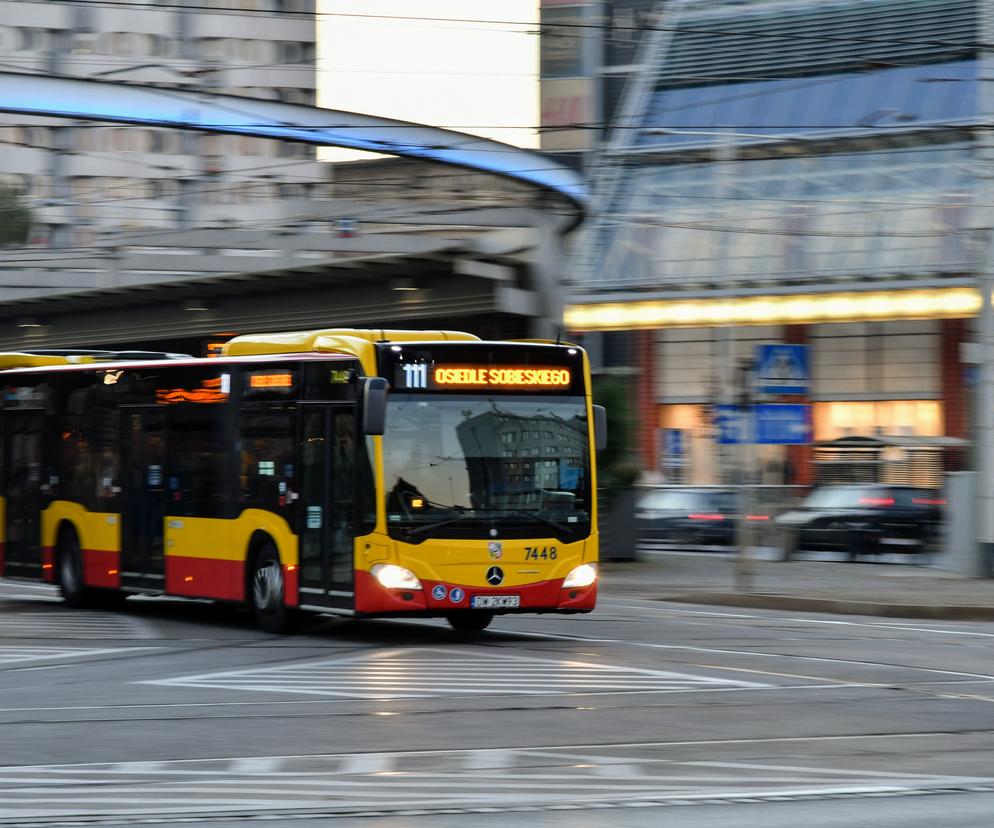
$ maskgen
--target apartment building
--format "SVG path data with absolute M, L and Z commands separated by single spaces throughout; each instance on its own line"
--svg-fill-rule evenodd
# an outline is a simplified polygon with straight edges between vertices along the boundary
M 162 229 L 162 244 L 171 244 L 169 231 L 195 227 L 268 227 L 287 222 L 327 189 L 325 165 L 317 163 L 313 146 L 250 137 L 187 133 L 175 130 L 18 116 L 0 116 L 0 182 L 21 191 L 34 216 L 31 244 L 42 246 L 83 246 L 112 239 L 117 232 Z M 16 2 L 0 0 L 0 66 L 3 70 L 152 85 L 191 92 L 205 91 L 313 105 L 316 85 L 314 0 L 202 0 L 165 4 L 153 2 Z

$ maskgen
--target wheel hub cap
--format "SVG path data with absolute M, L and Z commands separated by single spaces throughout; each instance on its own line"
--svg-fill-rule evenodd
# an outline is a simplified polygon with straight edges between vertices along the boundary
M 256 606 L 263 610 L 272 611 L 279 607 L 283 592 L 283 580 L 280 566 L 274 562 L 270 562 L 265 566 L 258 569 L 255 574 L 253 591 Z

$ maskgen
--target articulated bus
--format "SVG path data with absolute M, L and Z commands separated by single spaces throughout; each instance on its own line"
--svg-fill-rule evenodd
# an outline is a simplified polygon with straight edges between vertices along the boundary
M 603 409 L 591 403 L 589 364 L 580 347 L 543 341 L 490 342 L 459 332 L 344 329 L 235 337 L 216 359 L 167 354 L 54 351 L 0 355 L 0 576 L 54 582 L 70 607 L 113 605 L 131 594 L 163 594 L 246 604 L 266 632 L 285 632 L 301 611 L 354 616 L 445 617 L 456 630 L 482 631 L 496 614 L 522 612 L 588 613 L 596 601 L 598 548 L 595 455 L 606 431 Z

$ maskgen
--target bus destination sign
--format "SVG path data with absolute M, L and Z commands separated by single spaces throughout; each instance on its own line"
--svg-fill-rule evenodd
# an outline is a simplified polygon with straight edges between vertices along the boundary
M 399 387 L 410 389 L 482 389 L 505 390 L 565 390 L 571 386 L 573 380 L 571 368 L 562 366 L 503 365 L 497 366 L 449 364 L 406 363 L 398 366 Z

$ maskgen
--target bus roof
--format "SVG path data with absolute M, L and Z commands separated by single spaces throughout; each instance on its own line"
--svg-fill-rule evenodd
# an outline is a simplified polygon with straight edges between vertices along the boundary
M 222 354 L 234 356 L 283 353 L 292 352 L 332 352 L 356 354 L 368 348 L 371 343 L 396 342 L 479 341 L 479 337 L 465 332 L 439 330 L 402 330 L 378 329 L 331 329 L 265 334 L 252 334 L 235 337 L 223 346 Z
M 112 360 L 87 358 L 81 359 L 52 358 L 46 355 L 0 353 L 0 373 L 14 374 L 35 372 L 41 370 L 49 371 L 107 370 L 144 368 L 155 368 L 196 365 L 221 365 L 233 363 L 278 362 L 301 360 L 339 360 L 347 358 L 348 354 L 336 353 L 312 353 L 263 354 L 240 357 L 190 357 L 166 360 L 158 359 L 130 359 Z
M 72 350 L 39 349 L 35 352 L 0 352 L 0 372 L 11 372 L 54 369 L 59 370 L 136 367 L 160 367 L 168 365 L 238 362 L 253 362 L 262 359 L 274 360 L 358 357 L 368 371 L 375 373 L 375 359 L 372 355 L 376 345 L 392 343 L 425 344 L 443 342 L 485 343 L 477 336 L 466 331 L 377 329 L 328 329 L 238 336 L 225 343 L 219 357 L 196 357 L 184 354 L 146 351 Z M 572 343 L 537 339 L 517 339 L 506 343 L 575 347 Z

